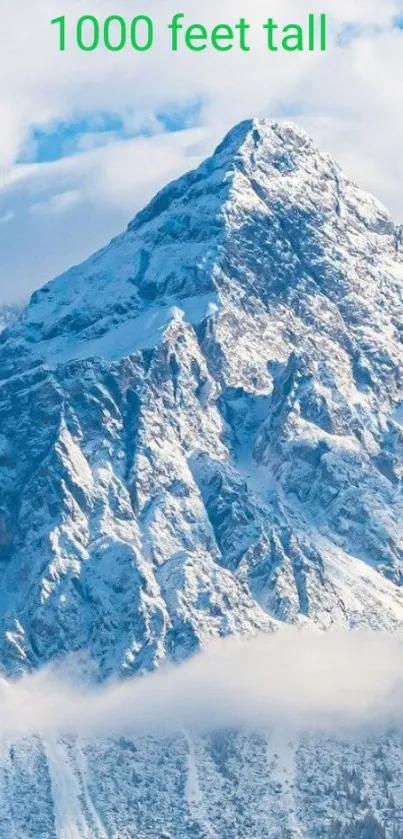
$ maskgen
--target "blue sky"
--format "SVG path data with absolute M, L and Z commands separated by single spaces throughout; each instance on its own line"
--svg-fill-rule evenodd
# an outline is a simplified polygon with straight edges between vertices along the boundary
M 207 0 L 202 9 L 196 0 L 188 0 L 185 13 L 189 22 L 202 21 L 210 25 L 247 15 L 252 27 L 252 48 L 249 54 L 170 54 L 163 37 L 167 22 L 177 9 L 174 0 L 149 0 L 147 12 L 157 21 L 156 47 L 148 54 L 57 53 L 48 21 L 67 7 L 63 0 L 31 0 L 24 11 L 24 28 L 20 24 L 20 11 L 14 0 L 3 0 L 3 26 L 0 32 L 0 265 L 0 299 L 25 298 L 35 287 L 89 254 L 118 232 L 157 188 L 206 157 L 232 123 L 250 116 L 295 119 L 311 133 L 319 146 L 336 156 L 350 175 L 384 201 L 397 219 L 403 219 L 403 158 L 403 96 L 401 80 L 403 65 L 403 3 L 396 0 L 282 0 L 280 22 L 304 21 L 308 12 L 329 12 L 329 52 L 320 56 L 268 56 L 259 32 L 268 12 L 266 0 L 253 0 L 246 11 L 243 0 Z M 92 0 L 85 12 L 129 14 L 133 9 L 128 0 L 104 0 Z M 83 0 L 69 0 L 68 13 L 72 21 L 83 12 Z
M 145 124 L 137 129 L 131 130 L 125 126 L 124 118 L 118 113 L 108 112 L 97 112 L 55 122 L 41 127 L 33 126 L 16 160 L 16 164 L 47 163 L 75 155 L 90 148 L 99 148 L 112 142 L 140 137 L 152 137 L 156 132 L 156 126 Z M 172 133 L 196 126 L 200 120 L 201 103 L 197 101 L 180 107 L 174 104 L 166 111 L 156 111 L 155 116 L 159 131 Z
M 89 136 L 97 139 L 99 145 L 104 145 L 112 137 L 119 137 L 123 139 L 126 135 L 123 121 L 118 114 L 104 113 L 105 114 L 89 115 L 58 122 L 42 127 L 33 126 L 24 146 L 17 158 L 17 163 L 44 163 L 59 160 L 82 151 L 85 144 L 85 138 Z

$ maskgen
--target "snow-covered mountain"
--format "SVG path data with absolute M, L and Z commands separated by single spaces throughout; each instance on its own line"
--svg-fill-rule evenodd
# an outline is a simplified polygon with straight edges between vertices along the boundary
M 330 157 L 319 153 L 304 132 L 292 125 L 249 120 L 233 128 L 209 161 L 164 189 L 105 249 L 36 292 L 23 314 L 0 335 L 0 535 L 1 581 L 0 658 L 4 675 L 13 676 L 72 652 L 89 651 L 102 677 L 145 673 L 167 658 L 181 661 L 211 637 L 273 629 L 285 622 L 304 626 L 403 629 L 403 235 L 380 204 L 353 184 Z M 193 836 L 232 839 L 399 838 L 403 805 L 402 735 L 352 744 L 306 737 L 293 742 L 226 731 L 196 741 L 184 735 L 162 741 L 125 739 L 91 743 L 27 741 L 2 748 L 0 837 L 24 839 L 182 839 Z
M 8 326 L 16 319 L 22 308 L 22 305 L 16 304 L 0 304 L 0 332 L 4 330 Z

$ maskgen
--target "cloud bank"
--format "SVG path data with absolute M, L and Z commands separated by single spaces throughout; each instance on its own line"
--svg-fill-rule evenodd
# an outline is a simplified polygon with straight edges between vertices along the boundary
M 318 633 L 285 628 L 273 635 L 259 636 L 249 641 L 233 639 L 215 642 L 203 653 L 181 666 L 164 666 L 156 673 L 137 679 L 91 688 L 79 687 L 59 672 L 48 670 L 24 677 L 18 682 L 11 683 L 4 680 L 0 683 L 0 731 L 3 736 L 14 738 L 38 733 L 44 736 L 67 735 L 101 736 L 112 734 L 148 733 L 163 734 L 185 729 L 195 733 L 207 733 L 221 728 L 236 727 L 254 731 L 273 727 L 333 733 L 379 732 L 392 725 L 403 726 L 403 641 L 401 637 L 370 633 Z

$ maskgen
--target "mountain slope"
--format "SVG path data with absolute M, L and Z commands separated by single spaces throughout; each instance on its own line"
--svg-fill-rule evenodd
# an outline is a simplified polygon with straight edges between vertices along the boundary
M 0 541 L 1 573 L 0 658 L 4 675 L 14 675 L 72 652 L 88 651 L 103 678 L 113 673 L 136 674 L 153 669 L 166 658 L 180 660 L 195 652 L 209 637 L 274 629 L 284 621 L 327 628 L 341 626 L 394 630 L 403 628 L 402 454 L 403 450 L 403 252 L 400 232 L 381 205 L 350 182 L 332 159 L 319 153 L 305 134 L 293 125 L 250 120 L 232 130 L 210 159 L 198 169 L 166 187 L 111 245 L 35 293 L 28 308 L 0 337 Z M 174 836 L 219 836 L 219 797 L 228 798 L 225 837 L 323 836 L 337 814 L 337 798 L 318 815 L 303 784 L 294 792 L 298 826 L 290 819 L 290 798 L 278 795 L 269 766 L 278 760 L 277 775 L 299 773 L 318 745 L 302 742 L 276 751 L 264 740 L 230 734 L 194 745 L 180 738 L 173 744 L 49 744 L 29 746 L 43 770 L 42 791 L 65 772 L 73 803 L 54 798 L 42 831 L 24 826 L 25 837 L 163 837 L 158 817 L 171 824 L 170 808 L 175 800 Z M 399 797 L 400 744 L 396 740 L 379 774 L 391 777 L 384 800 L 372 781 L 361 777 L 362 818 L 367 799 L 385 815 L 389 794 Z M 348 745 L 330 745 L 336 766 L 352 760 Z M 379 743 L 362 745 L 361 768 L 374 761 Z M 152 766 L 170 764 L 154 782 L 146 782 L 150 753 Z M 244 814 L 232 803 L 229 777 L 236 782 Z M 322 767 L 315 776 L 318 799 L 325 798 Z M 112 809 L 110 777 L 123 799 Z M 11 783 L 8 752 L 4 759 L 4 784 Z M 60 826 L 66 807 L 73 825 Z M 20 758 L 25 773 L 35 758 Z M 12 837 L 13 815 L 3 836 Z M 151 812 L 145 818 L 143 792 Z
M 0 304 L 0 332 L 2 331 L 10 324 L 16 319 L 22 309 L 22 305 L 16 304 Z

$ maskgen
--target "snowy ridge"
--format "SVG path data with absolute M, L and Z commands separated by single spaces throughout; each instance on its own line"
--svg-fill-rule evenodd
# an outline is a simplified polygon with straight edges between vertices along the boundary
M 144 674 L 166 659 L 183 660 L 212 637 L 272 630 L 284 622 L 323 628 L 364 627 L 394 631 L 403 628 L 403 428 L 403 254 L 399 232 L 383 207 L 347 179 L 333 160 L 319 153 L 304 132 L 292 125 L 253 120 L 235 127 L 203 166 L 163 189 L 118 238 L 100 252 L 35 293 L 28 308 L 0 335 L 0 571 L 1 575 L 0 656 L 3 673 L 12 676 L 72 652 L 90 654 L 100 676 Z M 186 839 L 190 836 L 271 839 L 348 839 L 344 823 L 337 825 L 342 795 L 344 819 L 360 818 L 366 831 L 371 808 L 387 839 L 400 827 L 402 744 L 397 733 L 387 746 L 370 739 L 354 753 L 351 744 L 285 739 L 271 769 L 269 733 L 250 738 L 241 732 L 225 732 L 194 742 L 183 733 L 172 741 L 29 744 L 16 750 L 22 769 L 10 771 L 10 747 L 4 746 L 0 780 L 12 803 L 28 771 L 30 796 L 38 795 L 26 766 L 41 765 L 36 781 L 47 806 L 42 820 L 24 824 L 24 839 L 103 839 Z M 11 810 L 1 834 L 7 839 L 19 831 Z M 378 760 L 378 775 L 367 767 Z M 305 785 L 306 766 L 313 776 Z

